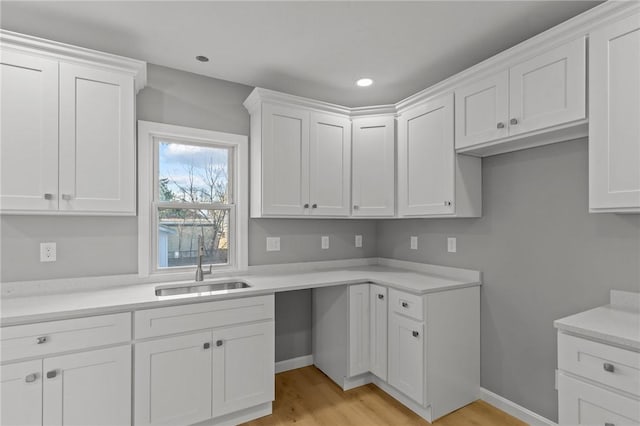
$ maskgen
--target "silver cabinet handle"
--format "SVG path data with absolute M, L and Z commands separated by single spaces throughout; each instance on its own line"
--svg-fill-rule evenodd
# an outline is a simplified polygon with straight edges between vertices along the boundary
M 55 378 L 57 375 L 57 370 L 52 370 L 46 373 L 46 377 L 49 379 Z
M 48 341 L 48 337 L 46 336 L 41 336 L 36 338 L 36 343 L 39 344 L 43 344 L 47 342 Z
M 303 207 L 306 209 L 309 208 L 309 204 L 307 203 L 305 204 L 304 205 Z
M 402 302 L 401 305 L 403 308 L 408 308 L 408 306 L 409 306 L 407 302 Z
M 603 425 L 606 426 L 615 426 L 615 424 L 613 423 L 607 422 Z
M 72 195 L 68 194 L 62 194 L 62 199 L 66 201 L 68 201 L 72 199 L 73 198 Z
M 44 199 L 47 200 L 52 200 L 53 198 L 53 194 L 51 193 L 45 193 L 44 195 Z
M 450 201 L 444 201 L 444 205 L 447 206 L 451 206 L 452 204 L 452 202 Z
M 513 125 L 517 125 L 518 123 L 518 119 L 514 118 L 511 118 L 510 120 L 510 124 Z
M 503 122 L 499 122 L 498 124 L 497 122 L 497 128 L 499 129 L 503 129 L 505 126 Z
M 613 364 L 609 363 L 604 363 L 603 366 L 603 368 L 605 371 L 613 373 L 615 371 L 615 367 Z
M 417 331 L 413 331 L 412 333 L 413 337 L 417 337 L 415 338 L 419 337 L 419 332 Z
M 219 347 L 223 345 L 223 340 L 217 340 L 216 342 L 216 346 Z
M 384 296 L 383 294 L 379 294 L 377 295 L 378 299 L 382 300 L 383 298 L 384 300 Z
M 25 381 L 27 383 L 31 383 L 36 381 L 38 377 L 38 373 L 33 373 L 26 376 Z
M 210 348 L 210 344 L 209 342 L 205 342 L 203 345 L 203 347 L 205 350 Z
M 354 210 L 358 210 L 359 208 L 359 206 L 358 205 L 354 205 L 353 208 Z
M 312 204 L 312 208 L 314 209 L 317 208 L 317 204 L 313 203 L 315 204 Z

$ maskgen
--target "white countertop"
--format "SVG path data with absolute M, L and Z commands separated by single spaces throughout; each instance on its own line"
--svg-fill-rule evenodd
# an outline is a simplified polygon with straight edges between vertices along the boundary
M 155 282 L 140 284 L 113 286 L 85 291 L 70 291 L 40 295 L 2 297 L 0 318 L 2 326 L 5 326 L 90 315 L 120 312 L 174 305 L 275 293 L 278 292 L 366 282 L 372 282 L 417 294 L 423 294 L 450 289 L 481 285 L 480 272 L 460 269 L 385 260 L 381 264 L 302 271 L 287 271 L 285 266 L 281 271 L 259 272 L 205 281 L 204 283 L 220 281 L 239 280 L 246 282 L 252 286 L 246 289 L 230 290 L 223 294 L 201 296 L 193 295 L 178 297 L 160 297 L 155 295 L 155 286 L 167 287 L 169 282 Z M 181 281 L 186 285 L 194 281 Z
M 637 298 L 636 293 L 621 292 L 612 290 L 611 304 L 599 307 L 554 321 L 554 326 L 563 331 L 640 351 L 640 311 L 634 303 L 620 303 L 625 295 L 627 300 Z

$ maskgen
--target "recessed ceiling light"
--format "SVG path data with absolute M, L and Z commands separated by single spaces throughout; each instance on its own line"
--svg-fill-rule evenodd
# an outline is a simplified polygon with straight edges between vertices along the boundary
M 201 62 L 208 62 L 209 60 L 209 58 L 205 56 L 199 55 L 200 56 L 196 56 L 195 59 Z
M 372 85 L 373 84 L 373 80 L 370 78 L 362 78 L 358 80 L 357 80 L 356 84 L 360 87 L 367 87 Z

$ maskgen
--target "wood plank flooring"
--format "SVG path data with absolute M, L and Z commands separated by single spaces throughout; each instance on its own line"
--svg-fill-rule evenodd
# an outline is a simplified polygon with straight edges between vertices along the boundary
M 276 398 L 273 409 L 273 414 L 244 424 L 244 426 L 281 426 L 288 425 L 309 426 L 418 426 L 430 424 L 375 386 L 371 384 L 344 392 L 317 368 L 311 366 L 276 374 Z M 482 401 L 477 401 L 434 422 L 438 426 L 496 426 L 500 425 L 511 426 L 527 425 L 521 421 Z

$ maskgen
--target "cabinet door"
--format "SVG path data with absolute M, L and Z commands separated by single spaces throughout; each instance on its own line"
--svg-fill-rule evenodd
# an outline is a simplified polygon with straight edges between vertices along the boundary
M 0 367 L 0 388 L 1 424 L 15 426 L 31 426 L 42 425 L 42 360 L 36 360 L 21 363 L 5 365 Z
M 424 324 L 401 316 L 397 314 L 391 314 L 389 322 L 389 333 L 388 338 L 389 342 L 389 360 L 388 383 L 421 405 L 424 404 L 425 369 L 424 346 Z
M 558 404 L 559 424 L 564 425 L 636 425 L 640 423 L 640 401 L 625 397 L 621 395 L 570 377 L 561 373 L 558 376 Z
M 38 211 L 57 210 L 58 206 L 58 62 L 50 60 L 12 52 L 2 49 L 0 61 L 0 130 L 0 203 L 2 210 L 34 210 Z
M 309 115 L 308 111 L 276 105 L 264 104 L 262 114 L 262 203 L 262 213 L 266 215 L 298 215 L 308 214 L 309 200 Z
M 355 118 L 352 123 L 353 128 L 352 167 L 352 216 L 362 217 L 373 216 L 393 216 L 395 211 L 395 121 L 393 117 Z
M 387 381 L 387 351 L 388 347 L 387 342 L 388 313 L 387 292 L 387 288 L 372 284 L 370 286 L 370 301 L 369 305 L 370 311 L 370 319 L 369 323 L 370 329 L 370 348 L 369 352 L 370 362 L 370 371 L 383 380 Z
M 573 42 L 563 45 L 511 68 L 509 76 L 510 96 L 509 135 L 515 135 L 586 118 L 586 87 L 585 38 L 581 37 Z
M 312 113 L 311 117 L 309 170 L 310 176 L 310 194 L 311 214 L 321 216 L 348 216 L 350 211 L 351 143 L 351 124 L 348 118 L 326 114 Z
M 135 375 L 134 379 L 135 397 L 135 425 L 169 425 L 197 423 L 212 417 L 212 340 L 211 331 L 155 340 L 136 344 L 135 349 Z
M 455 148 L 459 149 L 506 137 L 508 133 L 508 71 L 504 70 L 489 77 L 455 90 Z
M 43 424 L 50 426 L 58 425 L 71 426 L 102 425 L 106 426 L 129 425 L 131 421 L 131 347 L 127 345 L 113 348 L 86 352 L 45 359 L 43 363 L 44 378 L 43 389 Z
M 60 210 L 85 212 L 135 214 L 135 116 L 134 81 L 132 76 L 70 64 L 60 63 Z
M 352 377 L 369 371 L 369 343 L 370 335 L 369 322 L 370 318 L 369 299 L 369 284 L 358 284 L 349 286 L 349 376 Z
M 453 95 L 446 95 L 415 108 L 402 114 L 399 121 L 398 189 L 399 203 L 399 214 L 403 216 L 418 216 L 451 214 L 455 212 L 454 202 L 455 198 L 455 159 L 453 129 Z
M 600 209 L 610 209 L 604 211 L 640 211 L 640 14 L 636 13 L 630 17 L 594 31 L 590 34 L 589 49 L 589 87 L 590 91 L 589 112 L 589 128 L 590 208 L 595 210 Z
M 217 330 L 214 333 L 213 368 L 213 416 L 216 417 L 275 400 L 274 382 L 275 352 L 275 338 L 274 321 L 266 322 Z

